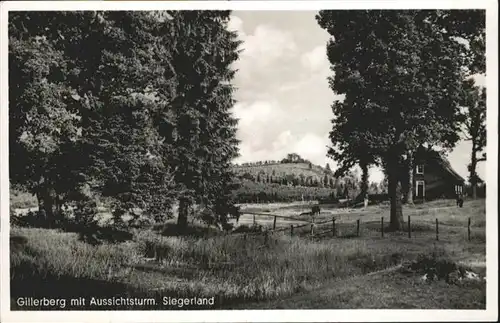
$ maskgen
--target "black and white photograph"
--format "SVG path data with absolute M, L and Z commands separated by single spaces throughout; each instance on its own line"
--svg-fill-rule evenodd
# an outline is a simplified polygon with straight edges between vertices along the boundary
M 486 1 L 431 1 L 358 2 L 352 5 L 347 1 L 144 1 L 2 2 L 1 169 L 1 256 L 2 322 L 63 320 L 68 321 L 254 321 L 377 321 L 379 316 L 388 320 L 498 320 L 498 212 L 497 208 L 498 130 L 498 3 Z

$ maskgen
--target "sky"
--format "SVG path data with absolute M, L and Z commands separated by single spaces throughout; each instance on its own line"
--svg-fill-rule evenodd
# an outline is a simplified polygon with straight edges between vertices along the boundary
M 229 28 L 238 32 L 242 44 L 240 58 L 235 64 L 237 71 L 235 81 L 237 102 L 232 111 L 239 120 L 237 138 L 241 140 L 240 155 L 234 162 L 239 163 L 266 160 L 280 160 L 290 153 L 296 153 L 318 165 L 325 166 L 327 162 L 335 170 L 336 162 L 326 156 L 332 116 L 331 104 L 337 97 L 328 86 L 327 77 L 332 75 L 326 55 L 326 44 L 329 38 L 328 33 L 319 27 L 315 19 L 316 11 L 233 11 Z M 461 141 L 447 157 L 454 169 L 466 179 L 468 175 L 467 168 L 470 159 L 471 147 L 470 142 Z M 384 178 L 380 169 L 372 168 L 368 180 L 378 182 Z M 485 178 L 485 163 L 479 163 L 478 168 L 479 177 Z M 484 85 L 484 78 L 479 77 L 476 83 Z

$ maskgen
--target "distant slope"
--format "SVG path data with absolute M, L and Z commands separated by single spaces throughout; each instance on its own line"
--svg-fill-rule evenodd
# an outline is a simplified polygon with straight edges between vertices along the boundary
M 244 179 L 240 183 L 240 187 L 233 192 L 235 200 L 239 203 L 257 203 L 280 202 L 307 201 L 314 201 L 323 200 L 334 201 L 334 189 L 323 187 L 308 187 L 302 186 L 282 185 L 274 183 L 258 183 Z
M 326 173 L 328 178 L 333 178 L 333 173 L 320 166 L 312 164 L 310 168 L 309 163 L 277 163 L 275 164 L 266 164 L 246 166 L 241 166 L 235 165 L 234 168 L 235 172 L 239 175 L 243 175 L 245 173 L 249 173 L 255 177 L 259 174 L 281 177 L 290 176 L 300 177 L 301 175 L 305 178 L 310 177 L 320 182 L 323 181 Z
M 240 182 L 240 188 L 233 193 L 239 202 L 287 201 L 312 200 L 328 200 L 333 201 L 337 198 L 352 198 L 358 194 L 358 180 L 355 174 L 349 174 L 341 178 L 334 178 L 332 170 L 307 162 L 309 161 L 301 159 L 298 161 L 292 162 L 288 161 L 274 162 L 256 162 L 243 165 L 234 165 L 234 170 Z

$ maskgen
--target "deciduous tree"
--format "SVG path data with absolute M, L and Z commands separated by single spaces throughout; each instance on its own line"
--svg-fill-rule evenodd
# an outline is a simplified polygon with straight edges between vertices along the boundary
M 317 17 L 318 23 L 333 36 L 327 46 L 328 58 L 336 75 L 330 79 L 331 88 L 338 94 L 345 94 L 345 103 L 338 103 L 333 129 L 341 134 L 342 128 L 352 119 L 358 123 L 360 141 L 368 147 L 370 156 L 381 160 L 389 178 L 389 195 L 391 200 L 390 225 L 393 230 L 401 230 L 403 222 L 401 200 L 401 179 L 405 171 L 403 166 L 405 152 L 414 150 L 423 143 L 452 147 L 458 139 L 459 118 L 458 103 L 463 73 L 458 57 L 463 53 L 463 46 L 436 22 L 445 12 L 426 10 L 406 10 L 390 11 L 371 10 L 367 11 L 321 11 Z
M 477 185 L 479 181 L 479 178 L 477 174 L 477 164 L 482 161 L 486 161 L 486 153 L 483 153 L 481 157 L 478 157 L 478 153 L 482 152 L 486 146 L 486 89 L 475 86 L 473 78 L 464 82 L 464 94 L 463 101 L 464 111 L 466 118 L 464 124 L 464 128 L 465 140 L 470 141 L 472 145 L 471 152 L 471 161 L 468 166 L 469 174 L 469 181 L 472 187 L 472 194 L 474 199 L 477 198 Z

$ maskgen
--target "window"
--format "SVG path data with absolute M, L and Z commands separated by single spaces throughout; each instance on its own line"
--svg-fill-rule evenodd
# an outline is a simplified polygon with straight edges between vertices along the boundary
M 425 182 L 423 181 L 416 181 L 416 196 L 419 197 L 425 197 Z
M 458 194 L 463 192 L 463 187 L 460 185 L 455 185 L 455 192 Z
M 420 164 L 416 166 L 416 174 L 424 174 L 424 165 Z

